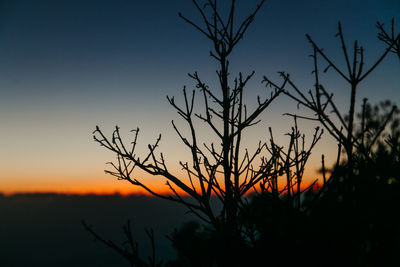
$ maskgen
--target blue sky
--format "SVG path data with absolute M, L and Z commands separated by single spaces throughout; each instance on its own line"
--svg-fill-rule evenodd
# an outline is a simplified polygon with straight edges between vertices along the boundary
M 164 136 L 163 150 L 170 151 L 171 162 L 179 158 L 181 146 L 169 123 L 178 117 L 166 101 L 166 95 L 176 95 L 179 100 L 183 85 L 194 86 L 185 74 L 196 71 L 212 86 L 216 83 L 216 63 L 209 56 L 210 44 L 204 37 L 178 17 L 178 11 L 195 20 L 199 19 L 192 2 L 187 0 L 153 1 L 120 0 L 116 1 L 79 1 L 75 0 L 43 1 L 14 0 L 0 2 L 0 144 L 2 148 L 0 154 L 0 191 L 73 190 L 81 186 L 114 190 L 123 190 L 118 182 L 104 174 L 105 162 L 113 159 L 113 155 L 100 148 L 93 142 L 91 134 L 97 124 L 109 131 L 117 124 L 127 130 L 141 127 L 143 148 L 161 132 Z M 394 0 L 353 0 L 319 1 L 269 0 L 265 4 L 231 58 L 231 73 L 257 71 L 249 90 L 249 101 L 255 103 L 257 95 L 266 96 L 270 93 L 260 82 L 264 74 L 278 79 L 276 72 L 286 70 L 304 88 L 312 88 L 310 46 L 305 37 L 306 32 L 339 64 L 344 64 L 338 41 L 334 36 L 337 31 L 337 21 L 341 21 L 349 44 L 357 38 L 366 48 L 366 65 L 371 64 L 385 48 L 376 38 L 375 22 L 379 21 L 389 24 L 393 16 L 399 23 L 400 3 Z M 399 104 L 400 96 L 398 88 L 400 65 L 398 59 L 391 55 L 361 86 L 360 99 L 365 96 L 375 102 L 389 98 Z M 266 137 L 265 127 L 271 126 L 278 135 L 290 128 L 291 120 L 280 115 L 287 111 L 296 109 L 295 104 L 282 96 L 264 116 L 264 121 L 258 130 L 251 133 L 251 139 L 262 139 Z M 332 72 L 325 78 L 341 106 L 346 107 L 347 89 Z M 247 14 L 259 1 L 238 1 L 239 17 Z M 328 140 L 316 150 L 315 155 L 328 147 Z

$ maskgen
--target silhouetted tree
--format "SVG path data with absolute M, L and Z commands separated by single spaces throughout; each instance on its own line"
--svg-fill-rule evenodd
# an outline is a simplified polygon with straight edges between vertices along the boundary
M 313 91 L 303 92 L 286 73 L 280 73 L 290 90 L 284 90 L 284 93 L 314 113 L 313 117 L 288 114 L 303 119 L 316 121 L 321 124 L 338 143 L 338 156 L 329 178 L 325 178 L 326 172 L 323 156 L 321 169 L 324 179 L 324 183 L 321 189 L 306 196 L 304 205 L 306 209 L 308 230 L 312 234 L 311 243 L 304 239 L 299 242 L 314 252 L 313 260 L 316 266 L 338 266 L 342 265 L 359 266 L 398 266 L 397 253 L 400 248 L 400 232 L 398 228 L 400 223 L 397 212 L 400 201 L 399 172 L 400 174 L 399 148 L 400 136 L 398 110 L 389 100 L 373 107 L 364 99 L 360 113 L 355 110 L 356 96 L 359 83 L 369 76 L 390 52 L 397 54 L 400 36 L 394 32 L 394 21 L 392 21 L 391 34 L 387 34 L 382 24 L 378 23 L 378 38 L 387 45 L 381 56 L 367 69 L 364 65 L 364 50 L 355 40 L 353 51 L 349 53 L 345 41 L 340 22 L 338 28 L 338 34 L 345 61 L 345 68 L 341 69 L 307 34 L 307 37 L 313 48 L 312 56 L 314 64 L 313 73 L 315 80 Z M 327 65 L 323 72 L 333 69 L 338 76 L 345 80 L 349 86 L 349 110 L 343 115 L 334 101 L 334 96 L 321 81 L 320 59 Z M 342 150 L 346 155 L 346 159 L 341 159 Z M 271 81 L 265 77 L 265 81 Z
M 240 23 L 235 22 L 235 2 L 233 0 L 225 21 L 218 9 L 216 1 L 209 0 L 203 9 L 197 1 L 192 1 L 203 19 L 199 25 L 181 14 L 178 15 L 212 42 L 213 48 L 209 55 L 220 65 L 217 71 L 219 83 L 218 88 L 213 89 L 201 80 L 197 72 L 188 75 L 195 81 L 197 89 L 188 94 L 185 86 L 183 90 L 184 104 L 181 106 L 176 103 L 174 97 L 167 97 L 169 102 L 186 123 L 190 132 L 187 138 L 172 120 L 172 125 L 181 140 L 191 152 L 191 162 L 179 162 L 182 168 L 188 174 L 184 178 L 172 173 L 168 168 L 163 154 L 156 156 L 156 150 L 161 139 L 161 134 L 154 144 L 148 146 L 150 152 L 142 158 L 135 154 L 139 129 L 134 130 L 134 140 L 130 146 L 124 143 L 121 136 L 118 126 L 109 139 L 98 126 L 94 132 L 94 140 L 117 155 L 118 161 L 110 164 L 114 168 L 105 172 L 141 187 L 152 195 L 183 204 L 192 212 L 218 229 L 229 227 L 231 232 L 241 231 L 237 219 L 243 196 L 258 186 L 261 191 L 270 190 L 276 197 L 281 193 L 278 187 L 278 177 L 285 175 L 288 183 L 286 190 L 290 196 L 299 190 L 304 167 L 312 148 L 323 133 L 317 128 L 309 149 L 305 147 L 303 138 L 295 126 L 289 134 L 291 138 L 287 152 L 275 143 L 272 136 L 269 142 L 260 142 L 255 152 L 251 153 L 241 145 L 246 130 L 259 122 L 259 116 L 282 91 L 288 79 L 273 91 L 268 99 L 262 100 L 259 96 L 257 106 L 251 111 L 247 109 L 243 99 L 247 82 L 253 77 L 254 72 L 246 76 L 241 73 L 230 82 L 229 75 L 230 55 L 244 35 L 264 1 L 260 1 L 253 13 Z M 172 195 L 168 196 L 158 194 L 146 185 L 140 178 L 136 178 L 134 169 L 140 169 L 151 175 L 160 176 L 166 179 Z M 197 127 L 202 123 L 213 132 L 216 142 L 207 143 L 199 141 Z M 204 113 L 194 113 L 195 92 L 202 94 Z M 222 211 L 218 215 L 212 208 L 210 203 L 211 195 L 215 194 L 222 205 Z M 190 202 L 182 197 L 180 191 L 189 196 L 194 200 Z M 294 178 L 291 171 L 293 167 L 297 167 Z M 267 151 L 271 154 L 269 158 L 262 155 Z M 297 191 L 293 188 L 295 183 Z
M 331 266 L 337 266 L 345 258 L 349 265 L 358 266 L 394 266 L 398 265 L 397 255 L 400 248 L 400 219 L 397 212 L 400 204 L 400 161 L 399 144 L 400 140 L 399 113 L 395 112 L 390 120 L 389 125 L 377 140 L 375 145 L 366 158 L 363 146 L 353 152 L 357 163 L 354 166 L 352 179 L 348 180 L 348 162 L 344 161 L 333 169 L 330 185 L 325 187 L 323 191 L 319 192 L 317 201 L 313 201 L 309 209 L 309 219 L 312 223 L 316 234 L 314 239 L 317 246 L 310 244 L 315 250 L 320 259 L 332 259 L 330 262 Z M 368 105 L 356 116 L 363 119 L 358 120 L 358 132 L 362 131 L 361 124 L 373 133 L 380 130 L 381 118 L 386 118 L 392 104 L 387 101 L 373 107 Z M 369 139 L 364 141 L 370 144 L 374 140 Z M 336 257 L 339 253 L 341 258 Z
M 300 134 L 295 117 L 294 125 L 288 135 L 290 139 L 287 149 L 275 143 L 271 128 L 269 141 L 259 143 L 255 151 L 251 152 L 243 148 L 242 141 L 248 128 L 260 122 L 259 117 L 274 100 L 282 93 L 289 79 L 285 79 L 281 86 L 277 86 L 265 100 L 258 97 L 256 107 L 250 111 L 243 100 L 247 83 L 254 76 L 255 72 L 245 75 L 239 73 L 235 79 L 230 79 L 229 71 L 231 54 L 243 37 L 265 0 L 260 1 L 253 12 L 241 22 L 236 22 L 236 1 L 231 1 L 230 7 L 224 15 L 215 0 L 207 0 L 203 7 L 198 1 L 193 0 L 194 5 L 201 16 L 201 22 L 197 23 L 179 13 L 181 18 L 192 26 L 211 42 L 213 48 L 209 55 L 218 63 L 218 86 L 214 88 L 203 81 L 197 72 L 188 75 L 194 80 L 196 89 L 189 93 L 185 86 L 183 90 L 184 103 L 180 106 L 173 97 L 167 97 L 169 102 L 186 124 L 189 130 L 188 138 L 172 120 L 172 125 L 180 139 L 190 151 L 191 157 L 189 162 L 182 161 L 178 163 L 186 173 L 185 177 L 173 173 L 167 166 L 163 153 L 157 155 L 156 151 L 161 139 L 160 134 L 154 144 L 148 145 L 149 152 L 143 158 L 136 155 L 136 146 L 140 129 L 133 130 L 134 135 L 133 142 L 129 145 L 122 140 L 120 128 L 116 127 L 109 139 L 97 125 L 93 136 L 95 141 L 117 155 L 117 162 L 110 163 L 113 169 L 105 172 L 143 189 L 154 196 L 176 202 L 184 205 L 206 223 L 218 249 L 220 256 L 216 263 L 220 265 L 238 264 L 237 257 L 231 257 L 232 253 L 241 251 L 255 240 L 257 234 L 253 227 L 239 219 L 247 205 L 245 198 L 248 193 L 270 194 L 277 202 L 284 194 L 291 208 L 301 210 L 301 195 L 304 191 L 301 185 L 306 163 L 311 153 L 312 149 L 321 137 L 322 131 L 317 127 L 308 147 L 305 143 L 305 136 Z M 135 169 L 139 169 L 147 173 L 164 178 L 172 195 L 163 195 L 156 192 L 141 179 L 136 176 Z M 205 142 L 198 138 L 198 129 L 206 126 L 214 135 Z M 204 111 L 196 114 L 194 107 L 196 93 L 201 95 Z M 216 210 L 211 203 L 213 194 L 222 208 Z M 190 200 L 182 196 L 190 196 Z
M 109 164 L 113 167 L 107 173 L 140 187 L 156 197 L 176 202 L 184 205 L 206 224 L 192 222 L 173 232 L 170 238 L 174 247 L 178 250 L 178 259 L 169 263 L 173 266 L 240 266 L 257 264 L 260 256 L 267 257 L 272 266 L 291 266 L 299 263 L 301 258 L 311 249 L 322 255 L 331 257 L 327 260 L 317 256 L 314 266 L 326 266 L 338 264 L 338 260 L 332 258 L 337 251 L 348 257 L 353 252 L 350 262 L 357 265 L 369 264 L 368 259 L 374 259 L 369 248 L 371 242 L 374 251 L 379 251 L 379 244 L 388 239 L 376 237 L 377 243 L 369 237 L 368 222 L 379 224 L 379 229 L 384 229 L 382 218 L 391 219 L 378 209 L 385 201 L 375 202 L 376 214 L 369 216 L 368 205 L 362 203 L 368 196 L 380 173 L 369 171 L 370 166 L 375 166 L 377 170 L 386 164 L 380 163 L 381 151 L 389 151 L 390 157 L 395 159 L 388 168 L 398 167 L 398 133 L 390 135 L 387 139 L 382 138 L 389 125 L 398 126 L 392 119 L 397 111 L 396 107 L 388 103 L 383 106 L 384 114 L 374 111 L 365 100 L 358 118 L 355 105 L 358 86 L 382 61 L 390 51 L 398 54 L 399 35 L 395 36 L 392 22 L 392 34 L 387 34 L 382 24 L 378 24 L 380 39 L 389 46 L 369 69 L 364 69 L 364 49 L 355 42 L 351 57 L 346 46 L 340 22 L 337 36 L 340 41 L 345 61 L 345 69 L 339 68 L 315 42 L 307 35 L 313 49 L 313 74 L 315 79 L 314 90 L 304 94 L 286 73 L 282 72 L 282 84 L 276 84 L 265 76 L 263 82 L 274 89 L 268 98 L 263 100 L 259 97 L 255 108 L 249 111 L 244 102 L 245 89 L 254 72 L 247 75 L 240 73 L 232 80 L 229 75 L 230 55 L 244 35 L 264 2 L 260 1 L 253 12 L 245 19 L 238 23 L 235 18 L 236 4 L 233 0 L 226 14 L 222 14 L 216 1 L 208 0 L 204 6 L 192 0 L 202 18 L 199 24 L 180 14 L 182 19 L 191 25 L 211 42 L 213 49 L 209 54 L 218 64 L 218 88 L 214 88 L 204 82 L 196 72 L 188 75 L 194 80 L 196 89 L 190 93 L 183 87 L 184 104 L 179 105 L 172 96 L 166 98 L 188 127 L 188 136 L 172 121 L 173 128 L 190 152 L 191 158 L 189 162 L 178 162 L 187 176 L 173 174 L 167 166 L 163 153 L 156 153 L 161 137 L 148 146 L 149 152 L 143 157 L 138 157 L 136 149 L 140 129 L 133 130 L 133 142 L 129 145 L 123 141 L 118 125 L 109 139 L 97 125 L 93 134 L 94 140 L 117 155 L 117 161 Z M 314 113 L 313 117 L 294 114 L 287 114 L 294 118 L 294 124 L 289 134 L 289 145 L 285 148 L 276 143 L 270 128 L 270 141 L 260 142 L 253 154 L 243 147 L 242 141 L 248 128 L 258 123 L 260 115 L 280 94 L 285 94 Z M 315 183 L 305 189 L 301 186 L 306 163 L 314 146 L 322 136 L 322 130 L 317 126 L 309 146 L 305 146 L 305 136 L 300 134 L 297 125 L 299 119 L 314 120 L 321 124 L 338 143 L 338 156 L 331 174 L 327 178 L 323 157 L 322 173 L 324 182 L 320 190 L 313 191 Z M 349 109 L 346 114 L 342 114 L 333 100 L 333 96 L 320 81 L 320 59 L 328 64 L 324 71 L 331 69 L 347 82 L 350 90 Z M 172 195 L 161 195 L 151 188 L 135 173 L 137 169 L 165 179 Z M 131 244 L 133 251 L 127 254 L 112 242 L 104 239 L 85 224 L 86 229 L 98 239 L 115 250 L 129 260 L 132 266 L 146 266 Z M 206 126 L 214 134 L 208 143 L 199 140 L 199 126 Z M 398 187 L 385 187 L 391 180 L 391 173 L 386 175 L 375 197 Z M 196 92 L 202 96 L 203 113 L 195 113 L 194 106 Z M 357 234 L 354 242 L 345 242 L 346 235 Z M 222 208 L 217 210 L 212 204 L 213 195 Z M 342 149 L 346 154 L 346 160 L 341 159 Z M 355 230 L 358 223 L 363 225 L 359 231 Z M 281 180 L 285 186 L 279 186 Z
M 343 148 L 347 157 L 347 168 L 349 178 L 353 175 L 354 166 L 357 162 L 357 158 L 354 154 L 355 150 L 362 153 L 365 157 L 369 157 L 373 146 L 380 136 L 397 107 L 393 105 L 385 117 L 381 119 L 376 127 L 376 131 L 372 132 L 365 125 L 367 101 L 368 100 L 364 99 L 363 110 L 361 117 L 361 126 L 358 132 L 355 131 L 356 95 L 360 82 L 367 78 L 390 52 L 396 52 L 396 47 L 400 39 L 400 35 L 394 35 L 388 36 L 380 23 L 378 27 L 381 32 L 377 35 L 380 39 L 385 41 L 388 45 L 381 55 L 369 68 L 365 68 L 364 63 L 364 48 L 354 41 L 353 50 L 349 53 L 343 34 L 341 23 L 339 21 L 338 28 L 338 32 L 336 35 L 339 39 L 345 62 L 345 67 L 341 68 L 317 45 L 309 35 L 305 35 L 313 48 L 313 54 L 311 55 L 313 59 L 314 90 L 309 90 L 307 94 L 302 91 L 289 76 L 289 74 L 282 72 L 280 73 L 286 85 L 291 90 L 285 89 L 283 92 L 298 103 L 313 112 L 313 116 L 302 116 L 291 114 L 286 115 L 295 116 L 302 119 L 310 120 L 319 122 L 338 143 L 338 154 L 336 165 L 340 164 L 340 154 Z M 323 71 L 324 73 L 331 69 L 348 84 L 350 96 L 349 99 L 349 108 L 347 114 L 342 114 L 334 100 L 334 94 L 329 92 L 326 85 L 321 80 L 320 59 L 327 65 Z M 264 76 L 264 80 L 272 85 L 276 88 L 282 89 L 282 87 L 276 85 L 268 78 Z M 367 138 L 370 142 L 366 143 Z

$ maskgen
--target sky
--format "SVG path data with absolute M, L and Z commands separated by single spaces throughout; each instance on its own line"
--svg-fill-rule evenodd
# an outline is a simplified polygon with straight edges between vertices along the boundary
M 84 193 L 139 192 L 137 188 L 104 173 L 107 163 L 116 157 L 93 141 L 92 134 L 96 124 L 109 134 L 115 125 L 119 125 L 129 141 L 129 130 L 139 127 L 141 132 L 139 142 L 140 152 L 144 153 L 148 143 L 154 141 L 160 132 L 163 136 L 160 149 L 174 168 L 186 153 L 171 125 L 171 120 L 180 120 L 167 101 L 166 96 L 176 96 L 180 101 L 183 85 L 192 89 L 194 85 L 186 74 L 195 71 L 212 86 L 216 84 L 216 62 L 208 56 L 211 46 L 207 39 L 177 16 L 179 12 L 198 22 L 200 18 L 190 0 L 154 1 L 118 0 L 56 0 L 2 0 L 0 6 L 0 191 L 5 193 L 54 191 Z M 312 75 L 311 48 L 305 37 L 306 32 L 340 65 L 344 63 L 336 34 L 338 20 L 342 23 L 346 40 L 350 44 L 357 39 L 366 48 L 366 64 L 372 64 L 386 48 L 376 38 L 375 22 L 390 23 L 391 18 L 395 18 L 399 29 L 400 2 L 393 0 L 268 0 L 231 57 L 231 73 L 257 71 L 247 91 L 249 104 L 256 103 L 256 96 L 267 97 L 271 92 L 261 82 L 264 75 L 279 81 L 278 71 L 287 71 L 299 85 L 307 90 L 313 86 Z M 399 104 L 400 94 L 398 88 L 400 65 L 395 56 L 389 56 L 361 86 L 357 103 L 361 104 L 362 97 L 367 97 L 373 104 L 388 98 Z M 287 140 L 284 134 L 290 130 L 292 119 L 281 115 L 289 111 L 299 112 L 295 103 L 281 95 L 262 116 L 263 121 L 247 137 L 245 144 L 251 148 L 260 140 L 268 139 L 268 127 L 272 127 L 277 139 L 284 145 Z M 316 177 L 315 170 L 319 168 L 320 157 L 323 152 L 331 163 L 334 158 L 336 146 L 326 134 L 314 151 L 307 170 L 310 181 Z M 348 89 L 332 71 L 324 78 L 340 107 L 345 110 L 349 93 Z M 238 17 L 244 17 L 259 1 L 238 1 Z M 155 177 L 142 176 L 147 183 L 160 191 L 165 190 L 165 180 Z M 316 126 L 302 121 L 299 128 L 306 133 Z

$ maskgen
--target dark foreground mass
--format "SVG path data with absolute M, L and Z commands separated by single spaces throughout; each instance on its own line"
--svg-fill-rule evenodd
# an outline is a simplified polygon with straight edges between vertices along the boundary
M 89 195 L 85 196 L 49 194 L 22 194 L 6 197 L 0 195 L 0 266 L 59 266 L 123 266 L 127 265 L 126 261 L 112 250 L 94 239 L 81 225 L 82 219 L 93 226 L 95 230 L 106 238 L 121 244 L 124 240 L 121 226 L 130 218 L 134 233 L 139 245 L 139 252 L 145 257 L 150 251 L 150 243 L 145 234 L 145 228 L 154 228 L 158 258 L 165 259 L 176 257 L 174 251 L 165 235 L 169 234 L 184 222 L 192 219 L 191 215 L 186 215 L 183 207 L 170 202 L 143 196 L 136 196 L 124 197 L 117 195 L 101 196 Z

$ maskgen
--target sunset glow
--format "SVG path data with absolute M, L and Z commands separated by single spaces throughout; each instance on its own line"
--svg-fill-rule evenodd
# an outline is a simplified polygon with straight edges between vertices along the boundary
M 110 1 L 83 2 L 75 1 L 8 1 L 0 6 L 0 34 L 2 41 L 0 45 L 0 192 L 7 194 L 26 192 L 43 192 L 108 194 L 117 192 L 123 194 L 147 194 L 143 189 L 105 174 L 103 170 L 108 168 L 106 162 L 115 160 L 115 155 L 106 151 L 93 141 L 92 134 L 96 124 L 110 134 L 115 125 L 119 125 L 126 135 L 126 143 L 132 142 L 129 130 L 139 127 L 141 131 L 139 138 L 139 155 L 147 154 L 147 144 L 154 142 L 160 132 L 163 136 L 158 150 L 168 157 L 169 167 L 180 175 L 179 161 L 187 159 L 187 150 L 171 126 L 171 119 L 180 123 L 178 114 L 167 103 L 166 96 L 176 96 L 177 101 L 182 101 L 182 88 L 185 84 L 191 90 L 194 86 L 193 81 L 187 78 L 186 73 L 197 71 L 216 92 L 215 62 L 209 55 L 209 43 L 177 16 L 179 10 L 190 16 L 194 14 L 191 1 L 158 1 L 158 8 L 144 1 Z M 384 48 L 376 38 L 375 21 L 387 23 L 400 12 L 398 2 L 389 0 L 359 1 L 329 1 L 323 4 L 319 0 L 307 1 L 269 1 L 258 15 L 248 34 L 232 56 L 232 76 L 240 72 L 249 73 L 255 69 L 256 74 L 250 83 L 247 98 L 249 110 L 257 100 L 257 95 L 268 98 L 272 90 L 260 83 L 264 74 L 274 76 L 277 71 L 285 70 L 305 89 L 313 87 L 311 72 L 312 64 L 309 56 L 311 48 L 304 36 L 308 32 L 334 58 L 343 63 L 338 42 L 335 37 L 337 22 L 341 20 L 348 42 L 358 39 L 366 48 L 369 65 Z M 287 134 L 292 125 L 292 119 L 281 114 L 288 112 L 305 112 L 284 96 L 280 96 L 261 117 L 262 122 L 243 139 L 244 147 L 254 148 L 259 140 L 269 141 L 268 127 L 272 127 L 276 140 L 283 146 L 287 146 Z M 373 103 L 389 98 L 395 101 L 400 100 L 398 85 L 399 63 L 393 58 L 386 59 L 362 89 L 361 94 Z M 314 150 L 306 168 L 304 187 L 316 180 L 323 178 L 316 172 L 321 166 L 321 154 L 325 154 L 328 168 L 336 161 L 337 145 L 326 134 Z M 334 93 L 340 109 L 347 108 L 348 89 L 329 71 L 325 79 Z M 138 174 L 137 178 L 155 191 L 162 194 L 170 193 L 164 178 Z M 302 121 L 298 128 L 309 137 L 317 124 Z M 199 122 L 196 126 L 205 143 L 213 138 L 204 130 L 204 125 Z M 200 96 L 196 108 L 203 108 Z

